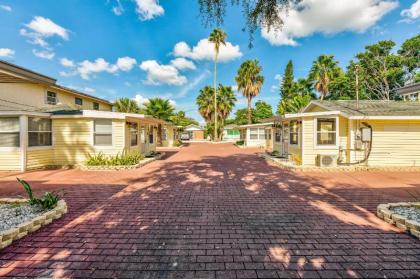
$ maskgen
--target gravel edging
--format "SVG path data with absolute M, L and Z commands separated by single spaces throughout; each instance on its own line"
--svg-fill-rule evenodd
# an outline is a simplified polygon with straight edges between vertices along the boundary
M 59 200 L 57 205 L 54 209 L 46 211 L 39 215 L 12 228 L 0 231 L 0 250 L 10 245 L 12 242 L 21 238 L 32 232 L 33 232 L 50 223 L 54 220 L 61 218 L 67 211 L 67 203 L 63 200 Z M 0 204 L 22 204 L 27 202 L 27 199 L 15 199 L 5 198 L 0 200 Z
M 81 170 L 88 171 L 115 171 L 128 170 L 132 170 L 146 165 L 156 160 L 158 160 L 165 156 L 165 152 L 161 152 L 161 153 L 157 155 L 154 157 L 149 158 L 145 158 L 135 165 L 123 166 L 92 166 L 82 165 L 79 167 Z
M 377 210 L 377 216 L 382 219 L 386 222 L 390 224 L 394 225 L 404 231 L 409 233 L 414 236 L 420 239 L 420 222 L 413 220 L 407 218 L 407 217 L 394 212 L 392 208 L 397 207 L 411 207 L 420 208 L 420 202 L 402 202 L 398 203 L 394 203 L 382 204 L 378 205 Z

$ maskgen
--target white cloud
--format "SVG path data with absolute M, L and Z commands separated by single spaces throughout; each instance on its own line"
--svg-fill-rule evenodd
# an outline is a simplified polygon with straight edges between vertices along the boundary
M 181 57 L 175 59 L 170 62 L 173 66 L 180 70 L 189 69 L 193 70 L 197 68 L 196 67 L 195 64 L 191 61 Z
M 140 106 L 141 106 L 150 101 L 149 100 L 149 99 L 145 97 L 138 93 L 139 94 L 136 94 L 134 98 L 131 98 Z
M 180 75 L 178 70 L 175 66 L 171 65 L 160 65 L 157 61 L 153 60 L 144 61 L 140 64 L 140 68 L 147 73 L 147 80 L 145 80 L 145 84 L 155 85 L 166 84 L 179 86 L 185 84 L 187 81 L 187 77 Z
M 10 6 L 6 5 L 0 5 L 0 9 L 5 11 L 10 12 L 12 11 L 12 8 Z
M 157 0 L 135 0 L 137 6 L 136 11 L 139 15 L 140 20 L 144 21 L 153 19 L 155 17 L 160 16 L 164 14 L 164 10 L 162 6 L 159 5 L 159 1 Z
M 281 81 L 282 77 L 280 74 L 276 74 L 274 78 L 276 80 Z
M 417 1 L 413 3 L 409 9 L 406 9 L 401 12 L 401 16 L 406 17 L 410 19 L 416 19 L 420 17 L 420 0 L 417 0 Z
M 34 55 L 40 58 L 51 60 L 54 58 L 55 54 L 55 53 L 50 51 L 44 50 L 39 50 L 33 49 L 32 51 Z
M 11 58 L 15 55 L 15 51 L 11 49 L 7 48 L 0 48 L 0 57 L 5 58 Z
M 87 87 L 86 87 L 85 86 L 84 91 L 88 93 L 93 93 L 97 91 L 93 88 Z
M 66 58 L 61 58 L 60 60 L 60 64 L 65 67 L 75 67 L 75 65 L 74 61 L 71 60 Z
M 290 8 L 288 12 L 283 10 L 279 11 L 280 15 L 284 20 L 284 26 L 280 29 L 268 29 L 264 26 L 261 31 L 262 37 L 266 39 L 273 45 L 286 45 L 295 46 L 299 44 L 295 39 L 309 36 L 317 32 L 325 34 L 333 34 L 344 31 L 364 32 L 369 28 L 373 26 L 386 14 L 398 6 L 398 1 L 394 0 L 337 0 L 333 1 L 329 0 L 304 0 Z
M 126 56 L 127 57 L 118 58 L 116 65 L 119 70 L 124 71 L 126 72 L 131 70 L 137 63 L 136 59 Z
M 173 52 L 174 56 L 179 57 L 184 57 L 189 58 L 195 60 L 214 60 L 214 44 L 208 41 L 208 39 L 202 39 L 192 48 L 185 42 L 180 42 L 175 45 Z M 226 42 L 226 45 L 221 45 L 220 47 L 218 60 L 221 62 L 227 62 L 233 60 L 242 56 L 239 45 L 233 45 L 229 42 Z
M 58 36 L 65 40 L 69 40 L 68 30 L 58 25 L 51 20 L 50 19 L 39 16 L 35 16 L 30 23 L 26 24 L 27 29 L 28 28 L 41 37 L 47 37 Z
M 70 72 L 63 72 L 65 71 L 60 72 L 60 76 L 67 77 L 76 75 L 80 75 L 82 78 L 87 80 L 91 78 L 91 75 L 102 72 L 115 73 L 122 71 L 127 72 L 131 70 L 137 62 L 134 58 L 129 57 L 125 56 L 127 57 L 118 58 L 115 64 L 111 64 L 102 58 L 98 58 L 94 61 L 85 60 L 81 62 L 76 64 L 72 61 L 65 58 L 66 60 L 61 59 L 61 64 L 66 67 L 71 67 L 75 69 Z

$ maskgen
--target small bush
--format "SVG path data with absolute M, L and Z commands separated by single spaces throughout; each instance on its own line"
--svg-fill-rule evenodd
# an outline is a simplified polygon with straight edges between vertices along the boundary
M 118 153 L 117 155 L 111 156 L 107 156 L 100 152 L 100 153 L 92 155 L 89 155 L 89 157 L 85 164 L 88 166 L 126 166 L 135 165 L 139 163 L 140 161 L 144 159 L 144 156 L 140 153 L 136 151 L 134 152 L 123 152 L 122 154 Z
M 244 140 L 238 140 L 240 141 L 236 141 L 236 145 L 241 146 L 245 145 L 244 144 Z
M 178 139 L 174 141 L 174 146 L 178 147 L 181 146 L 183 145 L 181 144 L 183 144 L 181 140 Z
M 23 186 L 28 195 L 29 199 L 28 203 L 31 205 L 39 205 L 45 210 L 49 210 L 55 208 L 60 198 L 59 196 L 53 193 L 49 192 L 45 192 L 43 196 L 40 198 L 35 197 L 32 190 L 31 186 L 24 180 L 17 178 L 18 182 Z

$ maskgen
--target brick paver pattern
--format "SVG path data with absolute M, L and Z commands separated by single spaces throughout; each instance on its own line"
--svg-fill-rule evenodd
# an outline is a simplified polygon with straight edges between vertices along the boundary
M 300 278 L 385 278 L 420 277 L 420 241 L 404 233 L 375 217 L 376 206 L 383 202 L 415 200 L 420 194 L 420 173 L 400 172 L 292 173 L 268 164 L 254 153 L 262 150 L 240 149 L 230 144 L 215 145 L 199 143 L 168 153 L 166 158 L 136 170 L 113 172 L 85 172 L 78 170 L 56 170 L 29 172 L 19 176 L 28 180 L 39 194 L 45 191 L 61 191 L 69 206 L 69 213 L 63 218 L 18 241 L 0 252 L 0 277 L 20 277 L 159 278 Z M 0 197 L 24 195 L 15 179 L 16 173 L 0 173 Z

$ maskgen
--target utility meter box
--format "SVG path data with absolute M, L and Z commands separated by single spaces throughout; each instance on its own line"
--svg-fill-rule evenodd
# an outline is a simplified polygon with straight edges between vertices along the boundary
M 361 131 L 361 141 L 364 142 L 370 142 L 371 140 L 372 132 L 371 128 L 367 127 L 364 127 L 360 129 Z

